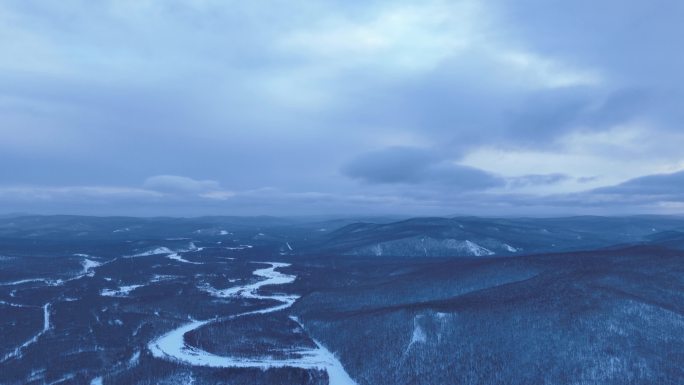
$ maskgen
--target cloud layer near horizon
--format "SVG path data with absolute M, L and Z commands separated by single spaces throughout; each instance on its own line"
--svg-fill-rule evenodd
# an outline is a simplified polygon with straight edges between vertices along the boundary
M 678 173 L 684 168 L 682 117 L 684 53 L 677 42 L 684 33 L 684 5 L 674 0 L 603 1 L 600 5 L 589 1 L 426 1 L 317 2 L 283 1 L 254 2 L 196 1 L 65 1 L 53 4 L 26 0 L 0 4 L 0 128 L 0 211 L 13 211 L 151 215 L 364 213 L 370 211 L 415 214 L 465 213 L 490 215 L 659 212 L 683 212 L 682 180 Z

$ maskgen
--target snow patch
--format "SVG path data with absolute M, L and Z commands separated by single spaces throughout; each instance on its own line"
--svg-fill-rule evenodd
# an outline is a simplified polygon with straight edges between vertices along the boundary
M 129 258 L 134 257 L 142 257 L 156 255 L 166 254 L 166 257 L 170 259 L 185 263 L 194 264 L 204 264 L 201 262 L 195 262 L 184 259 L 179 253 L 186 252 L 194 252 L 203 250 L 205 248 L 198 247 L 192 242 L 190 242 L 188 248 L 184 249 L 180 249 L 175 251 L 170 249 L 166 247 L 157 247 L 157 248 L 129 256 Z
M 149 282 L 151 283 L 155 283 L 165 281 L 172 280 L 180 277 L 176 275 L 165 275 L 155 274 L 151 279 Z
M 157 248 L 147 251 L 136 254 L 129 256 L 130 257 L 142 257 L 155 255 L 164 254 L 172 254 L 175 252 L 166 247 L 157 247 Z
M 136 351 L 131 357 L 128 362 L 128 367 L 131 368 L 138 365 L 138 364 L 140 360 L 140 351 Z
M 250 249 L 254 247 L 251 245 L 245 244 L 247 245 L 240 245 L 232 247 L 224 247 L 224 249 L 229 250 L 239 250 Z
M 414 344 L 419 343 L 425 343 L 427 340 L 427 336 L 425 332 L 420 325 L 419 322 L 422 317 L 423 316 L 419 315 L 414 317 L 414 327 L 411 339 L 404 353 L 407 354 Z
M 416 343 L 422 343 L 426 342 L 426 335 L 422 328 L 421 329 L 420 325 L 416 324 L 413 331 L 412 338 L 410 342 L 410 346 Z
M 508 251 L 514 253 L 519 251 L 520 250 L 508 244 L 503 244 L 503 247 Z
M 475 243 L 468 240 L 467 239 L 464 243 L 466 248 L 471 255 L 478 256 L 484 256 L 496 254 L 490 250 L 483 247 Z
M 138 288 L 144 285 L 129 285 L 127 286 L 121 286 L 115 290 L 109 289 L 105 289 L 101 290 L 100 295 L 110 297 L 126 297 L 133 291 Z
M 195 262 L 184 259 L 181 255 L 176 253 L 172 253 L 172 254 L 167 255 L 167 258 L 181 262 L 191 264 L 204 264 L 201 262 Z
M 102 265 L 102 263 L 89 259 L 85 258 L 84 259 L 81 263 L 83 270 L 82 274 L 92 277 L 95 274 L 94 269 Z

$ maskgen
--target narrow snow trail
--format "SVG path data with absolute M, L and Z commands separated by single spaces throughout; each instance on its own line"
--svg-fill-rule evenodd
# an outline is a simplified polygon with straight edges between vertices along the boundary
M 0 283 L 0 286 L 5 285 L 20 285 L 28 283 L 41 282 L 51 286 L 61 286 L 66 282 L 76 280 L 85 277 L 93 277 L 95 273 L 95 269 L 103 265 L 111 262 L 111 260 L 103 263 L 88 259 L 89 255 L 83 254 L 75 254 L 75 256 L 82 257 L 83 261 L 81 263 L 83 269 L 81 273 L 71 278 L 65 280 L 61 279 L 47 279 L 43 278 L 27 279 L 12 282 Z M 21 358 L 23 350 L 29 346 L 37 342 L 39 338 L 51 328 L 50 317 L 50 306 L 53 305 L 49 302 L 42 306 L 43 312 L 43 329 L 41 330 L 31 338 L 0 359 L 0 364 L 12 359 L 17 358 Z M 15 307 L 35 307 L 33 306 L 7 302 L 0 300 L 0 304 Z
M 105 264 L 112 262 L 113 260 L 107 261 L 103 263 L 90 259 L 90 256 L 85 254 L 75 254 L 75 256 L 84 258 L 81 263 L 82 267 L 82 271 L 75 276 L 67 279 L 52 279 L 40 278 L 26 279 L 10 282 L 0 283 L 0 286 L 7 286 L 22 285 L 28 283 L 32 283 L 41 282 L 50 286 L 60 286 L 70 281 L 77 280 L 83 277 L 93 277 L 95 274 L 95 269 Z M 0 364 L 12 359 L 22 357 L 22 351 L 29 346 L 37 342 L 39 338 L 51 328 L 50 317 L 50 308 L 52 304 L 49 302 L 42 306 L 43 312 L 43 328 L 39 332 L 9 353 L 0 358 Z M 15 307 L 35 307 L 31 305 L 24 305 L 0 300 L 0 304 Z
M 36 278 L 30 278 L 28 279 L 24 279 L 15 281 L 7 282 L 0 282 L 0 286 L 11 286 L 22 285 L 28 283 L 42 282 L 43 283 L 50 286 L 58 286 L 65 282 L 61 279 Z
M 43 325 L 43 329 L 36 334 L 31 338 L 16 348 L 11 352 L 5 355 L 0 361 L 2 363 L 14 358 L 21 358 L 21 354 L 24 349 L 29 346 L 37 342 L 39 338 L 49 330 L 51 326 L 50 323 L 50 303 L 46 303 L 43 307 L 43 317 L 44 321 Z
M 255 270 L 253 274 L 264 279 L 255 283 L 222 290 L 205 287 L 201 288 L 216 297 L 236 297 L 279 301 L 280 304 L 262 309 L 241 313 L 228 318 L 192 321 L 159 337 L 148 344 L 148 348 L 155 357 L 183 363 L 190 365 L 223 368 L 258 368 L 263 369 L 289 367 L 307 369 L 318 369 L 327 371 L 330 385 L 356 385 L 355 381 L 351 379 L 344 369 L 340 361 L 318 341 L 313 340 L 317 347 L 313 349 L 301 349 L 291 352 L 300 357 L 285 359 L 233 357 L 229 356 L 221 356 L 187 345 L 184 338 L 185 334 L 211 323 L 243 316 L 255 314 L 264 314 L 283 310 L 291 306 L 300 297 L 293 295 L 264 295 L 257 293 L 260 288 L 267 285 L 281 285 L 294 282 L 296 276 L 280 273 L 276 269 L 290 265 L 285 263 L 266 262 L 270 267 Z M 302 324 L 295 318 L 291 318 L 303 328 Z

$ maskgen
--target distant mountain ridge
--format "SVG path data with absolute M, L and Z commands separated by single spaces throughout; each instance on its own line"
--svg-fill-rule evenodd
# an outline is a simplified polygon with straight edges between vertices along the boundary
M 681 234 L 675 230 L 684 229 L 684 218 L 645 216 L 641 217 L 600 217 L 530 218 L 504 219 L 467 217 L 443 218 L 415 218 L 386 224 L 358 223 L 343 227 L 331 233 L 319 247 L 329 252 L 345 255 L 407 256 L 415 257 L 424 256 L 460 256 L 473 257 L 496 256 L 599 248 L 625 244 L 651 243 L 654 235 L 663 232 Z
M 421 217 L 399 220 L 389 217 L 294 218 L 262 216 L 251 217 L 225 216 L 187 218 L 159 217 L 150 218 L 55 215 L 0 217 L 0 240 L 49 241 L 68 242 L 74 240 L 98 242 L 183 239 L 209 242 L 215 245 L 234 246 L 246 243 L 259 245 L 280 255 L 318 254 L 389 257 L 491 257 L 595 249 L 622 245 L 653 244 L 671 248 L 684 249 L 684 217 L 670 216 L 647 216 L 613 217 L 585 216 L 554 218 Z

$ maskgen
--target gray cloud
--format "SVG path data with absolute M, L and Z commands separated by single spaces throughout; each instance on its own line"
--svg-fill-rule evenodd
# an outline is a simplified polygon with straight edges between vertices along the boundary
M 220 190 L 220 186 L 218 182 L 211 180 L 197 180 L 187 177 L 172 175 L 157 175 L 146 179 L 143 185 L 147 189 L 165 192 L 180 193 L 201 193 L 211 191 Z
M 515 188 L 519 187 L 523 187 L 543 185 L 550 185 L 569 180 L 571 178 L 567 175 L 559 173 L 555 173 L 551 174 L 535 174 L 525 175 L 508 179 L 508 185 Z
M 684 201 L 684 171 L 674 173 L 650 175 L 636 178 L 614 186 L 600 188 L 593 190 L 594 193 L 607 194 L 632 195 L 643 195 L 652 196 L 656 195 L 665 196 L 675 196 Z
M 479 190 L 503 185 L 503 179 L 476 168 L 455 164 L 451 161 L 439 157 L 430 151 L 424 149 L 405 147 L 393 147 L 382 150 L 364 154 L 350 162 L 342 170 L 345 175 L 368 183 L 389 184 L 397 183 L 410 184 L 433 184 L 447 186 L 452 189 L 464 191 L 469 190 Z
M 426 151 L 421 149 L 401 147 L 396 147 L 365 154 L 355 159 L 345 166 L 342 171 L 346 175 L 350 177 L 372 183 L 421 183 L 426 177 L 426 172 L 436 161 L 435 157 Z

